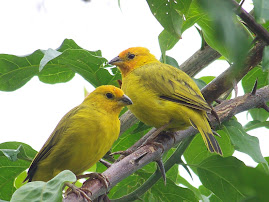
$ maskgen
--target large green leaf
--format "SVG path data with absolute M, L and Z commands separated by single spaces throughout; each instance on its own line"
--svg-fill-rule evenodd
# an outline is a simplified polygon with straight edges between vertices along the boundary
M 241 186 L 240 181 L 237 176 L 239 168 L 244 166 L 244 164 L 236 159 L 232 157 L 222 158 L 218 156 L 213 156 L 206 159 L 199 164 L 197 169 L 199 177 L 204 186 L 210 190 L 221 199 L 224 201 L 238 201 L 246 196 L 243 192 Z
M 66 39 L 58 49 L 56 50 L 49 49 L 45 51 L 37 50 L 31 55 L 20 57 L 13 55 L 0 54 L 0 90 L 5 91 L 12 91 L 21 87 L 29 81 L 34 76 L 38 76 L 40 80 L 45 83 L 53 84 L 62 82 L 66 82 L 72 79 L 76 73 L 80 74 L 85 79 L 91 83 L 95 87 L 108 84 L 113 84 L 118 86 L 117 79 L 120 79 L 120 72 L 112 70 L 116 73 L 112 75 L 107 69 L 107 60 L 101 56 L 101 51 L 89 51 L 79 47 L 72 39 Z
M 144 167 L 133 174 L 122 180 L 121 182 L 117 183 L 117 185 L 110 190 L 109 194 L 109 198 L 116 199 L 114 198 L 119 198 L 130 193 L 134 191 L 142 185 L 150 176 L 156 169 L 156 167 L 154 163 L 152 162 Z
M 43 56 L 43 53 L 39 50 L 36 51 L 30 55 L 22 57 L 14 56 L 15 55 L 0 54 L 0 90 L 3 91 L 11 91 L 15 90 L 19 88 L 25 84 L 34 76 L 38 74 L 39 70 L 39 63 Z
M 195 195 L 190 189 L 181 187 L 176 185 L 175 184 L 172 180 L 168 179 L 167 178 L 167 182 L 166 186 L 162 181 L 158 181 L 143 197 L 144 201 L 179 201 L 177 202 L 184 201 L 198 201 L 198 199 Z
M 0 180 L 0 199 L 5 200 L 10 200 L 11 197 L 13 193 L 16 189 L 14 186 L 14 181 L 20 174 L 22 172 L 28 168 L 30 164 L 36 153 L 36 151 L 26 144 L 18 142 L 6 142 L 1 144 L 0 145 L 0 171 L 1 175 Z
M 244 127 L 244 129 L 247 133 L 247 131 L 262 127 L 264 127 L 268 129 L 269 129 L 269 121 L 265 121 L 263 122 L 256 120 L 248 122 Z
M 217 0 L 213 3 L 209 0 L 200 0 L 202 1 L 197 1 L 199 6 L 204 9 L 204 13 L 209 14 L 198 21 L 198 25 L 202 28 L 206 42 L 213 48 L 215 49 L 231 61 L 240 66 L 244 61 L 251 43 L 249 35 L 242 26 L 237 19 L 232 5 L 229 1 Z
M 200 134 L 197 134 L 188 147 L 184 153 L 184 157 L 188 165 L 192 168 L 194 172 L 196 172 L 196 168 L 194 167 L 191 166 L 197 164 L 198 164 L 204 160 L 205 159 L 209 157 L 217 154 L 209 152 L 205 145 L 203 140 Z M 221 137 L 222 138 L 216 137 L 216 138 L 223 152 L 224 157 L 232 155 L 234 151 L 234 147 L 232 145 L 229 137 L 224 131 L 220 130 L 217 131 L 217 132 Z
M 167 178 L 167 182 L 165 186 L 162 179 L 160 180 L 150 189 L 142 196 L 139 197 L 144 201 L 198 201 L 198 200 L 194 193 L 189 189 L 177 186 L 170 178 Z M 119 198 L 135 190 L 141 186 L 145 180 L 149 177 L 151 173 L 147 172 L 143 167 L 143 169 L 138 171 L 134 174 L 125 179 L 119 183 L 110 191 L 109 196 L 114 199 L 115 198 Z
M 269 20 L 269 1 L 267 0 L 253 0 L 254 6 L 254 12 L 256 20 L 260 23 L 264 23 Z
M 182 185 L 188 188 L 193 191 L 193 192 L 199 200 L 203 201 L 207 201 L 203 199 L 205 198 L 204 197 L 202 192 L 198 189 L 189 183 L 186 179 L 179 175 L 178 176 L 176 183 L 180 185 Z M 211 193 L 212 195 L 212 192 Z
M 258 83 L 257 87 L 258 89 L 267 85 L 268 85 L 269 81 L 268 74 L 267 72 L 263 72 L 261 68 L 257 67 L 254 67 L 242 80 L 242 86 L 245 93 L 248 93 L 252 91 L 254 84 L 256 80 L 256 78 Z M 267 120 L 269 116 L 269 113 L 265 110 L 261 108 L 262 109 L 256 109 L 258 108 L 249 110 L 250 113 L 253 119 L 258 121 L 263 122 Z
M 164 61 L 162 57 L 160 60 L 161 62 L 171 65 L 179 69 L 180 69 L 178 62 L 172 57 L 167 55 L 166 54 L 165 59 Z
M 11 199 L 11 202 L 20 202 L 31 201 L 35 201 L 52 202 L 50 201 L 58 202 L 62 201 L 62 189 L 65 182 L 72 182 L 76 181 L 76 177 L 75 174 L 68 170 L 64 170 L 48 182 L 37 181 L 28 183 L 16 190 Z
M 187 15 L 192 0 L 177 1 L 163 0 L 147 0 L 147 2 L 150 8 L 152 13 L 164 28 L 166 30 L 176 37 L 180 39 L 182 32 L 182 27 L 184 20 L 184 19 L 183 15 Z
M 269 185 L 269 176 L 266 174 L 257 170 L 258 169 L 248 167 L 244 165 L 244 163 L 233 157 L 222 158 L 218 156 L 213 156 L 206 159 L 197 166 L 198 174 L 200 179 L 204 186 L 210 190 L 218 197 L 223 201 L 239 201 L 245 199 L 245 200 L 254 199 L 251 201 L 266 201 L 269 197 L 269 193 L 267 188 Z
M 166 30 L 165 29 L 159 34 L 158 38 L 160 47 L 162 54 L 162 60 L 165 64 L 166 63 L 165 52 L 168 50 L 172 49 L 174 46 L 179 40 L 180 39 L 176 37 Z
M 222 124 L 223 128 L 224 131 L 228 134 L 229 134 L 231 141 L 235 148 L 237 150 L 244 153 L 248 154 L 255 162 L 263 164 L 267 172 L 269 173 L 268 167 L 268 163 L 267 162 L 262 155 L 259 144 L 259 141 L 257 137 L 251 136 L 245 132 L 243 128 L 240 123 L 235 120 L 231 120 L 227 121 Z

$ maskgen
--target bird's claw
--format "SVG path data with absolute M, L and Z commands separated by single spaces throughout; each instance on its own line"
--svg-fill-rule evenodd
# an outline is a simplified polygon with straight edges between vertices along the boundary
M 92 196 L 92 192 L 88 189 L 80 187 L 82 188 L 79 188 L 77 187 L 73 184 L 67 182 L 66 184 L 65 182 L 66 186 L 67 186 L 72 190 L 68 191 L 68 189 L 66 195 L 68 195 L 73 192 L 74 193 L 77 195 L 78 198 L 80 195 L 85 198 L 88 202 L 91 202 L 92 201 L 90 197 L 89 197 L 87 193 L 91 192 L 90 193 Z
M 108 154 L 111 156 L 116 155 L 120 155 L 127 156 L 131 154 L 133 152 L 131 152 L 127 150 L 125 151 L 119 151 Z
M 107 190 L 109 186 L 110 184 L 110 183 L 106 176 L 101 173 L 88 173 L 90 174 L 86 174 L 77 176 L 77 179 L 86 178 L 90 178 L 87 180 L 98 179 L 106 188 Z

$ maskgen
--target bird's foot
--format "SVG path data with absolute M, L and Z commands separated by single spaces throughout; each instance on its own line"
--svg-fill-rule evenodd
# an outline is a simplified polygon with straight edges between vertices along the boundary
M 119 151 L 108 154 L 111 156 L 116 155 L 120 155 L 127 156 L 131 154 L 132 152 L 127 150 L 125 151 Z
M 98 179 L 106 188 L 107 189 L 109 188 L 107 187 L 111 184 L 110 183 L 106 176 L 101 173 L 90 173 L 88 174 L 79 175 L 78 174 L 77 179 L 85 178 L 89 178 L 88 180 L 94 179 Z
M 98 161 L 108 168 L 112 165 L 110 162 L 103 160 L 105 159 L 101 159 Z
M 79 188 L 74 185 L 74 184 L 67 182 L 64 184 L 69 187 L 71 190 L 68 189 L 66 192 L 66 196 L 67 195 L 73 192 L 79 197 L 80 195 L 86 199 L 86 200 L 90 202 L 92 201 L 88 195 L 89 191 L 92 196 L 92 192 L 89 190 L 85 188 Z

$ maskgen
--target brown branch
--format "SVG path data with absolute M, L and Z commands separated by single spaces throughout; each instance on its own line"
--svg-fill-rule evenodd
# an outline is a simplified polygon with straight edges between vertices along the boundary
M 210 83 L 204 88 L 203 87 L 202 92 L 205 98 L 208 103 L 211 103 L 219 97 L 225 92 L 230 89 L 233 88 L 234 82 L 237 82 L 241 80 L 248 72 L 249 71 L 261 62 L 263 50 L 265 46 L 265 42 L 259 41 L 251 50 L 247 58 L 246 59 L 245 63 L 246 64 L 241 67 L 240 71 L 238 71 L 238 66 L 234 65 L 232 65 L 225 71 Z
M 120 118 L 121 126 L 120 130 L 120 134 L 121 136 L 124 132 L 138 121 L 138 120 L 129 110 L 123 114 Z
M 253 32 L 262 40 L 268 44 L 269 44 L 269 33 L 263 26 L 259 24 L 255 21 L 254 17 L 244 10 L 236 1 L 232 0 L 231 1 L 232 3 L 235 8 L 235 10 L 238 16 L 246 23 L 248 28 Z
M 213 49 L 208 45 L 207 44 L 204 48 L 197 51 L 188 59 L 185 62 L 180 65 L 180 69 L 192 77 L 198 73 L 204 68 L 217 59 L 222 55 Z
M 164 148 L 150 145 L 146 145 L 140 148 L 131 154 L 120 161 L 111 165 L 103 174 L 108 179 L 110 183 L 109 187 L 110 189 L 114 186 L 119 182 L 139 169 L 147 164 L 160 158 L 163 148 L 167 151 L 174 145 L 174 139 L 171 137 L 166 135 L 164 136 L 159 136 L 158 140 L 163 146 Z M 269 85 L 262 88 L 257 90 L 256 95 L 252 95 L 251 93 L 236 98 L 231 100 L 224 101 L 214 109 L 217 112 L 221 122 L 229 119 L 236 114 L 250 109 L 262 106 L 264 102 L 269 102 Z M 91 190 L 92 195 L 90 194 L 88 196 L 94 199 L 103 194 L 107 191 L 105 187 L 101 184 L 99 180 L 95 179 L 90 181 L 86 181 L 82 187 Z M 191 127 L 186 130 L 177 132 L 176 131 L 175 136 L 176 144 L 180 142 L 185 138 L 196 134 L 198 132 L 193 128 Z M 76 201 L 85 201 L 82 197 L 78 197 L 73 192 L 64 199 L 65 202 Z M 216 119 L 210 116 L 212 124 L 217 124 Z

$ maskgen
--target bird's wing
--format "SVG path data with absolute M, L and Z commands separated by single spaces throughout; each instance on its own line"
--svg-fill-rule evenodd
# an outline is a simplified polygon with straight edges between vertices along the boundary
M 187 74 L 180 70 L 169 65 L 161 63 L 153 63 L 155 64 L 150 63 L 150 64 L 145 65 L 141 68 L 137 68 L 134 72 L 145 82 L 146 88 L 148 87 L 158 94 L 161 99 L 170 100 L 168 101 L 176 102 L 181 104 L 195 109 L 207 111 L 212 109 L 210 107 L 203 97 L 199 89 L 195 83 Z
M 30 182 L 32 178 L 33 177 L 36 170 L 39 162 L 47 157 L 50 153 L 52 149 L 62 137 L 62 136 L 69 126 L 69 122 L 70 118 L 71 117 L 75 114 L 76 114 L 79 108 L 80 107 L 76 107 L 71 110 L 63 117 L 54 130 L 41 149 L 35 157 L 29 169 L 27 179 L 26 177 L 25 182 L 28 178 Z

